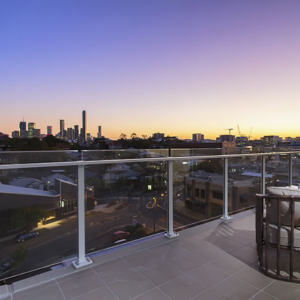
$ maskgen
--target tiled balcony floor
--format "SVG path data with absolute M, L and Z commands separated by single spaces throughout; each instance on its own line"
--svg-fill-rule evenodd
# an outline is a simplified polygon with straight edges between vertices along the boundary
M 274 280 L 260 273 L 256 265 L 255 234 L 255 218 L 254 211 L 248 211 L 234 215 L 234 219 L 225 223 L 218 220 L 182 231 L 178 238 L 170 240 L 161 235 L 129 245 L 125 245 L 108 251 L 94 258 L 95 263 L 90 267 L 84 270 L 74 271 L 71 266 L 43 274 L 12 285 L 12 293 L 3 299 L 30 300 L 61 300 L 71 299 L 82 300 L 100 299 L 105 300 L 127 300 L 131 299 L 140 300 L 186 300 L 190 299 L 199 300 L 244 300 L 248 299 L 257 300 L 272 300 L 276 299 L 287 300 L 300 299 L 300 285 Z

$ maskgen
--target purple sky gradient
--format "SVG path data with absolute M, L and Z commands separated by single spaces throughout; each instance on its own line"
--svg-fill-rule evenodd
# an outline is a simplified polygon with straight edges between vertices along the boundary
M 24 118 L 26 122 L 35 122 L 42 133 L 46 133 L 46 125 L 52 125 L 55 133 L 59 132 L 59 120 L 64 118 L 66 127 L 81 126 L 81 111 L 87 110 L 88 132 L 96 136 L 97 125 L 102 125 L 104 136 L 117 139 L 121 132 L 130 136 L 134 131 L 139 136 L 159 132 L 184 138 L 191 138 L 192 133 L 203 133 L 206 138 L 214 138 L 220 134 L 226 133 L 225 128 L 234 128 L 233 134 L 238 135 L 237 124 L 244 134 L 248 134 L 252 126 L 254 137 L 270 134 L 285 136 L 300 136 L 299 116 L 300 84 L 300 0 L 248 0 L 242 1 L 216 0 L 142 0 L 112 0 L 108 1 L 100 0 L 0 0 L 0 131 L 10 134 L 14 130 L 18 130 L 19 122 Z

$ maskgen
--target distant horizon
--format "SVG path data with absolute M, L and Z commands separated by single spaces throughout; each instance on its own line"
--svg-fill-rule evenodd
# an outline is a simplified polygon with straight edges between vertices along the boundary
M 166 0 L 141 1 L 137 0 L 122 1 L 74 0 L 70 1 L 2 0 L 0 4 L 1 59 L 0 86 L 1 109 L 0 114 L 0 131 L 10 135 L 15 130 L 19 130 L 19 122 L 24 118 L 27 124 L 33 121 L 43 134 L 48 126 L 52 126 L 54 134 L 59 132 L 59 120 L 65 120 L 65 127 L 82 126 L 81 112 L 87 110 L 87 132 L 96 137 L 98 125 L 102 126 L 103 135 L 116 140 L 122 132 L 129 136 L 134 132 L 139 136 L 160 132 L 183 139 L 190 139 L 193 133 L 201 133 L 209 140 L 226 133 L 226 128 L 233 128 L 232 134 L 238 135 L 237 124 L 243 134 L 248 136 L 252 127 L 253 140 L 268 134 L 273 135 L 297 137 L 300 133 L 298 105 L 300 98 L 300 41 L 299 37 L 300 19 L 300 0 L 247 0 L 243 1 L 227 0 L 194 1 Z
M 220 135 L 228 135 L 228 129 L 224 129 L 223 128 L 224 132 L 219 134 L 214 137 L 206 137 L 206 134 L 202 132 L 195 132 L 191 133 L 189 137 L 182 137 L 177 134 L 169 134 L 162 130 L 154 132 L 151 133 L 147 135 L 147 138 L 151 137 L 155 133 L 162 133 L 166 136 L 164 137 L 171 136 L 175 136 L 180 139 L 192 139 L 192 135 L 195 134 L 202 134 L 204 135 L 204 139 L 212 140 L 216 140 Z M 47 126 L 52 126 L 52 135 L 54 136 L 60 132 L 59 129 L 59 124 L 57 130 L 54 131 L 54 126 L 52 125 L 47 125 L 44 133 L 42 129 L 37 126 L 37 123 L 32 121 L 28 122 L 25 119 L 19 122 L 25 122 L 26 122 L 26 131 L 28 127 L 28 123 L 34 123 L 36 124 L 36 128 L 41 130 L 41 136 L 43 134 L 47 135 Z M 125 132 L 120 131 L 119 135 L 114 137 L 106 136 L 105 134 L 101 134 L 106 138 L 108 138 L 112 140 L 116 140 L 120 138 L 121 133 L 123 133 L 127 135 L 127 139 L 130 139 L 130 137 L 132 133 L 136 133 L 136 134 L 138 138 L 142 138 L 142 135 L 146 135 L 143 133 L 139 134 L 135 131 L 132 131 L 132 132 L 128 134 Z M 251 134 L 251 136 L 250 140 L 259 140 L 261 137 L 266 136 L 279 136 L 279 137 L 284 139 L 288 137 L 297 138 L 295 137 L 300 137 L 300 133 L 299 136 L 293 136 L 289 135 L 285 136 L 281 136 L 280 134 L 263 134 L 259 136 L 255 136 Z M 11 136 L 13 131 L 20 131 L 19 128 L 11 131 L 12 132 L 5 132 L 0 129 L 1 133 L 8 134 L 11 139 Z M 77 125 L 79 126 L 79 131 L 82 126 L 79 123 L 72 126 L 66 126 L 66 121 L 65 124 L 65 130 L 70 127 L 74 129 L 74 126 Z M 234 135 L 236 137 L 240 137 L 242 135 L 237 134 L 234 133 L 234 129 L 231 130 L 231 135 Z M 243 136 L 248 137 L 250 133 L 251 129 L 250 127 L 250 131 L 247 133 L 243 133 L 241 132 Z M 97 138 L 97 134 L 96 130 L 94 135 L 91 132 L 87 131 L 88 134 L 89 132 L 92 136 L 93 137 Z M 98 126 L 101 126 L 101 130 L 103 133 L 103 126 L 98 124 L 97 129 L 98 131 Z M 61 119 L 57 121 L 63 120 L 65 121 L 67 120 Z M 88 124 L 88 117 L 87 118 L 87 126 Z M 87 111 L 87 116 L 88 116 L 88 112 Z M 238 132 L 238 129 L 235 130 Z M 253 127 L 252 130 L 253 132 Z

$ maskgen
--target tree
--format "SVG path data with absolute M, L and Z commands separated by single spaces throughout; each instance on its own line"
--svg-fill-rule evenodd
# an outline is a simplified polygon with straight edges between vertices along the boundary
M 120 135 L 120 139 L 126 140 L 127 136 L 126 134 L 122 133 Z
M 131 135 L 131 139 L 135 139 L 137 137 L 136 133 L 132 133 Z
M 15 211 L 12 216 L 12 221 L 17 228 L 21 228 L 27 232 L 31 230 L 35 227 L 36 227 L 36 224 L 42 220 L 46 219 L 47 215 L 46 211 L 42 208 L 38 207 L 27 207 L 23 208 L 20 208 Z
M 12 252 L 11 257 L 10 265 L 17 268 L 26 260 L 28 255 L 28 251 L 27 247 L 23 244 L 22 244 L 18 246 L 14 252 Z
M 9 180 L 10 182 L 9 178 L 8 178 L 4 176 L 0 176 L 0 182 L 3 184 L 9 184 Z
M 142 135 L 142 137 L 145 141 L 147 139 L 147 135 Z

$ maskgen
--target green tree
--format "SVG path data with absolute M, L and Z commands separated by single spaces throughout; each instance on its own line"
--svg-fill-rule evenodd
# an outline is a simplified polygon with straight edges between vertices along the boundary
M 28 251 L 27 247 L 23 244 L 22 244 L 18 246 L 15 251 L 12 252 L 11 256 L 11 260 L 10 264 L 14 267 L 18 267 L 25 261 L 26 261 L 28 255 Z
M 9 184 L 9 180 L 10 182 L 9 178 L 8 178 L 4 176 L 0 176 L 0 182 L 3 184 Z
M 20 208 L 15 211 L 12 216 L 12 221 L 17 228 L 21 228 L 27 232 L 33 229 L 36 225 L 36 224 L 42 220 L 46 219 L 47 215 L 46 211 L 42 208 L 38 207 L 26 207 L 24 208 Z

